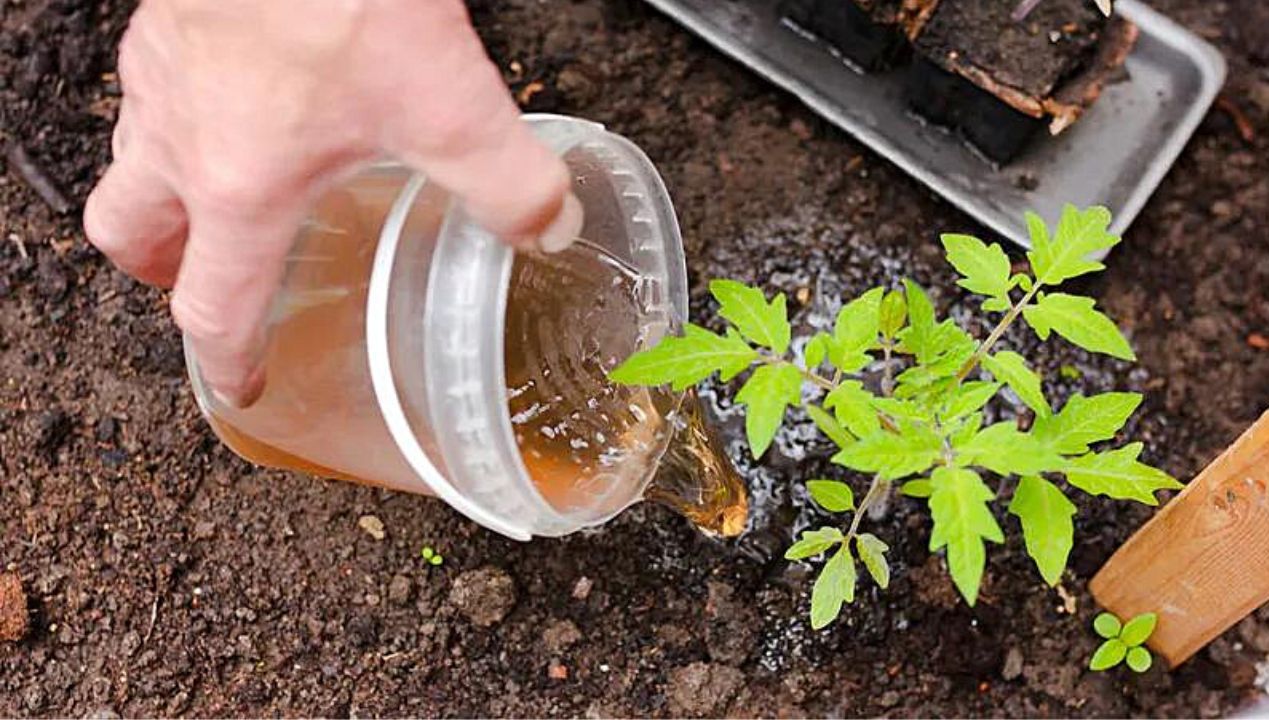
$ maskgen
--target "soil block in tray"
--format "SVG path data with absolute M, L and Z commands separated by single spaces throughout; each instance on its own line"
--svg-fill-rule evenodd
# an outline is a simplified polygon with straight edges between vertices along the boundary
M 1119 72 L 1138 35 L 1135 25 L 1120 18 L 1104 18 L 1089 0 L 1043 0 L 1021 22 L 1013 19 L 1014 0 L 942 0 L 912 42 L 916 58 L 908 70 L 907 93 L 912 108 L 932 122 L 954 128 L 990 159 L 1003 164 L 1013 159 L 1046 123 L 1051 134 L 1059 134 L 1096 100 L 1103 86 Z
M 866 72 L 891 67 L 903 57 L 908 47 L 908 39 L 916 33 L 937 4 L 937 0 L 785 0 L 781 7 L 783 15 L 790 21 L 832 47 L 848 60 Z

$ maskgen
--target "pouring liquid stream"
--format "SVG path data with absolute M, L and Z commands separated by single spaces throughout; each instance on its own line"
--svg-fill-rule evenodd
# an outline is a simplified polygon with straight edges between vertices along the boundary
M 505 357 L 509 410 L 524 464 L 542 495 L 557 511 L 604 502 L 622 503 L 632 485 L 653 478 L 642 497 L 669 506 L 706 533 L 729 537 L 744 531 L 749 503 L 743 482 L 725 456 L 694 392 L 676 393 L 666 388 L 628 387 L 609 382 L 606 374 L 664 328 L 640 326 L 652 293 L 646 278 L 597 245 L 582 239 L 560 254 L 519 254 L 512 270 L 506 318 Z

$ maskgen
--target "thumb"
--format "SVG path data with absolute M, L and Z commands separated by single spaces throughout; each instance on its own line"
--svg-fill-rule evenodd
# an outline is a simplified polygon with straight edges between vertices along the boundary
M 460 197 L 467 211 L 477 223 L 515 245 L 557 252 L 570 244 L 582 228 L 582 207 L 570 189 L 572 178 L 564 162 L 530 132 L 494 64 L 489 60 L 460 3 L 437 2 L 426 4 L 437 13 L 459 13 L 440 22 L 433 18 L 429 34 L 442 33 L 446 52 L 435 53 L 424 66 L 402 64 L 412 70 L 389 93 L 396 105 L 384 128 L 386 149 Z

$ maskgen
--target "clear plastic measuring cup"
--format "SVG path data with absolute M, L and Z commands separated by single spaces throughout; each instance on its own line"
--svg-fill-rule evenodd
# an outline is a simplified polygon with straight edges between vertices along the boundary
M 642 497 L 671 435 L 681 396 L 656 391 L 638 396 L 594 394 L 606 382 L 597 373 L 685 322 L 687 293 L 681 238 L 669 197 L 653 165 L 635 145 L 594 123 L 558 116 L 525 116 L 537 136 L 566 160 L 585 211 L 584 243 L 551 258 L 520 255 L 467 219 L 459 202 L 418 173 L 391 162 L 373 166 L 321 199 L 296 241 L 270 320 L 266 392 L 250 409 L 237 409 L 218 402 L 201 381 L 197 359 L 186 342 L 186 359 L 198 403 L 219 437 L 237 453 L 256 463 L 439 497 L 475 521 L 512 538 L 563 534 L 602 522 Z M 534 425 L 533 406 L 513 415 L 514 394 L 527 388 L 547 399 L 561 423 Z M 524 445 L 538 441 L 567 448 L 565 452 L 544 455 Z M 557 356 L 556 347 L 575 347 L 588 360 Z M 556 344 L 547 334 L 560 332 L 573 344 Z M 608 293 L 628 280 L 630 293 Z M 610 445 L 619 440 L 625 454 L 613 455 Z

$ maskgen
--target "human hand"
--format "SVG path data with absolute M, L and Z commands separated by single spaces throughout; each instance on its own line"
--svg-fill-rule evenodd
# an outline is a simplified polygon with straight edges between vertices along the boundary
M 174 288 L 171 313 L 193 344 L 205 380 L 223 400 L 243 407 L 263 391 L 264 320 L 298 225 L 320 193 L 356 165 L 385 154 L 399 158 L 457 194 L 476 221 L 513 244 L 551 251 L 565 248 L 581 229 L 581 212 L 563 162 L 531 135 L 472 27 L 460 0 L 145 0 L 133 16 L 120 48 L 119 73 L 124 93 L 113 141 L 114 161 L 87 201 L 84 220 L 87 237 L 123 270 L 148 283 Z

